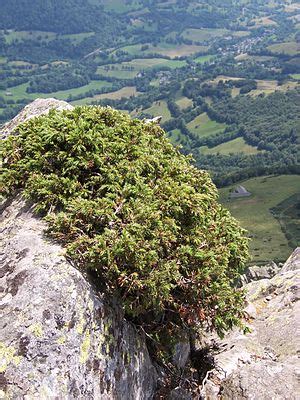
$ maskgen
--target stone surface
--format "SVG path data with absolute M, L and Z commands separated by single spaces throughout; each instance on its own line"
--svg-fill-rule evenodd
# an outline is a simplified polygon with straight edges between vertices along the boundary
M 21 123 L 26 121 L 34 117 L 44 114 L 48 114 L 51 109 L 63 110 L 64 109 L 73 109 L 73 106 L 64 101 L 59 100 L 52 98 L 46 99 L 37 99 L 31 103 L 26 106 L 18 115 L 5 125 L 0 131 L 0 136 L 5 137 L 10 134 L 11 134 L 14 129 Z
M 20 196 L 0 206 L 0 220 L 0 398 L 14 399 L 104 399 L 111 400 L 152 399 L 156 387 L 157 375 L 149 357 L 144 338 L 140 336 L 132 325 L 124 320 L 121 309 L 106 302 L 103 296 L 95 291 L 87 279 L 68 262 L 64 256 L 64 248 L 46 239 L 43 232 L 45 228 L 44 222 L 34 217 Z M 53 99 L 37 99 L 26 108 L 2 129 L 2 133 L 4 137 L 12 133 L 18 124 L 33 117 L 47 113 L 53 108 L 60 110 L 74 108 L 67 103 Z
M 282 268 L 282 272 L 286 272 L 287 271 L 300 269 L 300 247 L 297 247 L 292 254 L 285 263 Z
M 299 304 L 300 292 L 300 270 L 295 268 L 299 263 L 300 254 L 298 249 L 284 266 L 286 267 L 272 278 L 249 283 L 245 287 L 247 291 L 249 321 L 246 323 L 252 332 L 244 336 L 240 331 L 231 332 L 218 344 L 225 349 L 215 356 L 216 367 L 209 375 L 202 394 L 204 399 L 237 399 L 283 400 L 281 399 L 295 400 L 300 398 L 299 386 L 297 378 L 300 370 L 300 366 L 298 357 L 300 341 L 299 325 L 300 321 L 300 308 Z
M 271 278 L 277 273 L 280 271 L 280 267 L 274 262 L 270 262 L 269 264 L 262 266 L 250 266 L 241 277 L 240 279 L 241 285 L 244 285 L 252 281 L 256 281 L 262 279 L 267 279 Z
M 123 315 L 119 308 L 108 305 L 103 297 L 94 291 L 90 283 L 65 259 L 63 247 L 46 239 L 43 233 L 45 227 L 44 222 L 34 217 L 19 196 L 10 204 L 3 207 L 0 222 L 0 389 L 0 398 L 21 399 L 151 399 L 156 386 L 156 372 L 151 363 L 143 338 L 139 336 L 132 325 L 124 320 Z

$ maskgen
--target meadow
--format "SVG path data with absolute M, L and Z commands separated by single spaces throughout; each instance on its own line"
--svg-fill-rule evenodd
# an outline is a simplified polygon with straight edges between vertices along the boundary
M 184 110 L 189 107 L 193 105 L 193 101 L 190 99 L 184 96 L 180 97 L 176 100 L 176 103 L 180 109 L 180 110 Z
M 299 43 L 298 43 L 294 41 L 289 41 L 291 42 L 285 42 L 273 44 L 267 47 L 268 50 L 275 54 L 286 54 L 292 56 L 298 55 L 300 51 L 299 47 Z
M 227 36 L 236 36 L 241 37 L 250 35 L 249 34 L 249 32 L 245 31 L 232 31 L 225 29 L 201 28 L 203 29 L 188 29 L 184 31 L 183 30 L 182 36 L 186 39 L 192 40 L 194 42 L 204 43 L 218 37 Z
M 143 112 L 148 114 L 152 116 L 153 117 L 162 116 L 162 124 L 171 118 L 171 115 L 166 101 L 162 100 L 152 103 L 154 104 L 149 108 L 143 110 Z
M 12 87 L 7 90 L 0 90 L 0 96 L 6 97 L 15 101 L 26 98 L 33 100 L 37 98 L 46 98 L 53 97 L 60 100 L 67 100 L 70 95 L 76 96 L 77 95 L 83 94 L 91 90 L 99 90 L 104 88 L 110 88 L 112 85 L 112 83 L 107 81 L 97 81 L 95 80 L 86 85 L 76 88 L 49 93 L 27 93 L 26 90 L 28 86 L 28 83 L 26 83 Z M 6 93 L 10 93 L 11 95 L 7 97 Z
M 162 41 L 155 46 L 149 43 L 143 44 L 137 44 L 125 46 L 118 49 L 124 51 L 129 54 L 137 57 L 142 55 L 145 56 L 149 56 L 154 54 L 158 54 L 167 57 L 173 58 L 189 56 L 196 53 L 204 53 L 208 51 L 208 46 L 197 45 L 193 44 L 192 45 L 182 44 L 175 44 L 167 43 Z
M 250 244 L 250 248 L 252 259 L 252 263 L 260 264 L 272 260 L 279 262 L 284 262 L 290 254 L 293 249 L 289 244 L 287 238 L 283 232 L 279 220 L 272 214 L 272 209 L 293 196 L 300 192 L 300 175 L 281 175 L 279 176 L 268 176 L 250 179 L 240 183 L 251 193 L 250 197 L 234 199 L 228 199 L 230 191 L 235 188 L 238 184 L 232 186 L 220 189 L 220 199 L 224 206 L 230 210 L 234 217 L 238 219 L 243 227 L 248 231 L 251 238 Z
M 208 117 L 207 113 L 203 113 L 187 124 L 188 129 L 192 132 L 195 136 L 202 137 L 210 136 L 223 131 L 225 129 L 226 125 L 227 124 L 222 124 L 215 121 L 213 121 Z
M 106 99 L 118 100 L 119 99 L 133 97 L 139 95 L 137 91 L 135 86 L 128 86 L 124 87 L 119 90 L 102 94 L 96 95 L 92 97 L 88 97 L 78 100 L 72 102 L 73 105 L 81 105 L 90 104 L 94 101 Z
M 244 138 L 240 137 L 237 138 L 232 140 L 221 144 L 216 146 L 212 148 L 208 148 L 207 146 L 203 146 L 200 151 L 204 154 L 217 154 L 228 155 L 232 153 L 256 154 L 258 153 L 258 152 L 257 148 L 250 145 L 245 142 Z
M 179 60 L 172 60 L 161 58 L 144 58 L 140 59 L 138 58 L 131 61 L 113 64 L 108 64 L 97 68 L 97 73 L 109 77 L 113 77 L 119 79 L 131 79 L 137 76 L 139 72 L 144 71 L 151 69 L 158 68 L 179 68 L 185 65 L 187 61 Z

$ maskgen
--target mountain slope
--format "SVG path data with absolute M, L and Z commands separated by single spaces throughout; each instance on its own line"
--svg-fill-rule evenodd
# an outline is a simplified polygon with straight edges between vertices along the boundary
M 0 16 L 0 26 L 5 29 L 49 31 L 59 33 L 77 33 L 87 31 L 100 31 L 104 31 L 109 28 L 111 31 L 116 25 L 115 16 L 113 25 L 111 19 L 103 10 L 101 6 L 94 6 L 83 0 L 64 0 L 63 2 L 59 0 L 0 0 L 1 11 Z

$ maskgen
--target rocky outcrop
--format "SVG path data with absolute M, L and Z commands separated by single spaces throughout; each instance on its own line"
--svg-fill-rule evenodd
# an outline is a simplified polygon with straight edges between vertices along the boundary
M 156 371 L 151 362 L 143 337 L 137 333 L 134 327 L 124 319 L 121 309 L 106 302 L 103 296 L 95 291 L 87 279 L 65 259 L 63 247 L 46 239 L 44 233 L 45 223 L 34 216 L 20 196 L 1 205 L 0 230 L 0 398 L 14 399 L 123 399 L 152 399 L 156 384 Z M 29 105 L 2 130 L 4 137 L 14 130 L 18 124 L 33 117 L 47 113 L 53 108 L 61 110 L 72 108 L 68 103 L 52 99 L 38 99 Z
M 13 132 L 14 129 L 21 123 L 40 115 L 44 114 L 48 114 L 51 109 L 61 110 L 66 109 L 73 109 L 73 106 L 64 101 L 59 100 L 52 98 L 46 99 L 37 99 L 31 103 L 26 106 L 18 115 L 5 125 L 0 131 L 0 136 L 5 137 Z
M 271 262 L 267 264 L 262 266 L 251 266 L 246 269 L 245 273 L 241 276 L 240 281 L 240 285 L 242 286 L 250 282 L 259 280 L 264 279 L 270 279 L 280 271 L 280 267 L 274 262 Z
M 299 353 L 300 335 L 299 329 L 300 315 L 299 299 L 300 295 L 300 273 L 299 269 L 300 255 L 299 247 L 286 263 L 281 271 L 272 278 L 250 283 L 246 285 L 248 305 L 247 310 L 249 318 L 247 325 L 251 330 L 250 334 L 245 335 L 237 331 L 228 334 L 224 340 L 217 342 L 221 351 L 213 357 L 216 367 L 207 375 L 208 379 L 202 391 L 203 398 L 211 400 L 216 399 L 226 400 L 237 399 L 283 400 L 281 399 L 294 400 L 299 399 L 300 394 L 299 389 L 297 375 L 299 373 L 300 365 L 297 353 Z
M 295 270 L 299 270 L 300 268 L 300 247 L 298 247 L 291 255 L 283 266 L 281 271 L 283 272 Z
M 0 224 L 0 333 L 0 398 L 19 399 L 27 398 L 50 399 L 151 399 L 156 385 L 156 372 L 151 363 L 144 340 L 130 323 L 126 322 L 120 309 L 107 304 L 102 296 L 94 291 L 88 280 L 65 259 L 63 248 L 45 238 L 43 234 L 45 224 L 35 217 L 19 196 L 9 204 L 3 206 Z
M 300 249 L 296 250 L 279 272 L 277 266 L 273 264 L 266 267 L 249 269 L 244 278 L 246 282 L 248 325 L 252 332 L 244 336 L 240 331 L 232 331 L 222 341 L 215 337 L 206 338 L 206 343 L 219 350 L 208 354 L 200 349 L 195 353 L 202 359 L 196 361 L 203 365 L 203 353 L 208 361 L 205 366 L 214 364 L 214 368 L 198 372 L 191 366 L 189 342 L 184 341 L 176 346 L 173 361 L 179 372 L 175 385 L 166 388 L 167 372 L 160 370 L 158 376 L 149 356 L 144 337 L 138 333 L 134 327 L 124 319 L 121 308 L 106 301 L 105 297 L 94 289 L 89 280 L 66 259 L 63 247 L 51 241 L 44 235 L 45 223 L 33 215 L 32 211 L 19 194 L 9 201 L 4 202 L 0 209 L 0 399 L 91 399 L 127 400 L 152 399 L 158 382 L 163 395 L 159 399 L 199 399 L 199 374 L 207 374 L 200 388 L 202 398 L 210 400 L 219 399 L 227 400 L 252 399 L 267 400 L 298 399 L 297 384 L 297 372 L 300 368 L 297 357 L 297 345 L 299 341 L 299 283 Z M 2 130 L 2 137 L 10 134 L 21 121 L 49 112 L 50 108 L 63 109 L 73 107 L 66 103 L 52 99 L 38 99 L 27 107 Z M 190 390 L 191 385 L 185 374 L 189 377 L 196 390 Z

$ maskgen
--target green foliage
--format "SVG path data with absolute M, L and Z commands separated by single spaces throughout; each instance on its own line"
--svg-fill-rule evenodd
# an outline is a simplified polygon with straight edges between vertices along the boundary
M 6 196 L 19 189 L 23 189 L 25 196 L 35 203 L 36 211 L 43 214 L 49 223 L 49 231 L 51 235 L 66 245 L 68 254 L 78 266 L 91 272 L 98 282 L 109 292 L 122 298 L 126 313 L 153 335 L 159 335 L 161 331 L 173 332 L 185 326 L 195 327 L 204 324 L 216 329 L 220 334 L 238 324 L 242 315 L 243 294 L 232 285 L 242 269 L 247 257 L 247 241 L 244 237 L 244 232 L 226 210 L 217 203 L 217 191 L 206 172 L 199 170 L 190 164 L 190 158 L 183 155 L 166 139 L 164 131 L 156 124 L 145 124 L 110 108 L 92 107 L 79 107 L 72 111 L 56 112 L 28 121 L 17 128 L 18 133 L 1 142 L 3 163 L 1 193 Z

